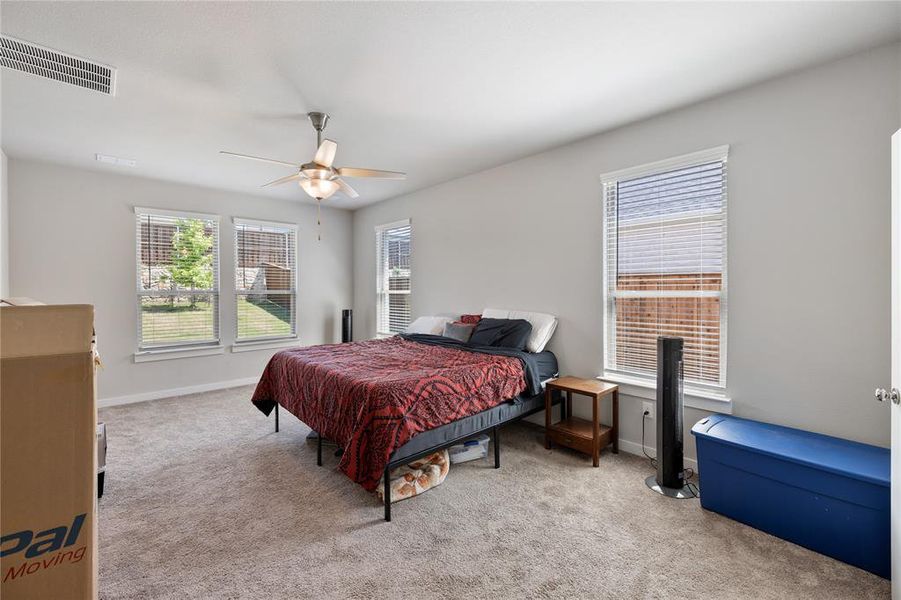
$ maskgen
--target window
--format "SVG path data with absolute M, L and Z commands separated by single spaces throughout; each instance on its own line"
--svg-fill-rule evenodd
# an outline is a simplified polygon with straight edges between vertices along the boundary
M 604 210 L 605 370 L 608 375 L 618 374 L 651 381 L 656 380 L 656 340 L 660 334 L 684 338 L 684 374 L 686 383 L 695 388 L 722 392 L 726 382 L 726 250 L 727 146 L 602 176 Z
M 402 332 L 410 325 L 411 315 L 411 226 L 409 220 L 376 227 L 377 263 L 377 335 L 384 336 Z
M 185 346 L 216 345 L 219 341 L 218 217 L 214 216 L 136 208 L 138 336 L 138 350 Z
M 294 337 L 296 333 L 296 225 L 271 223 L 234 219 L 235 241 L 236 338 L 238 342 Z

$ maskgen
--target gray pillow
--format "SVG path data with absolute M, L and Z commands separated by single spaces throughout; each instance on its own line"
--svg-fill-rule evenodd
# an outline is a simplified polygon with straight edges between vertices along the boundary
M 475 327 L 473 324 L 468 324 L 451 322 L 445 324 L 443 335 L 445 337 L 451 338 L 465 343 L 469 340 L 472 333 Z

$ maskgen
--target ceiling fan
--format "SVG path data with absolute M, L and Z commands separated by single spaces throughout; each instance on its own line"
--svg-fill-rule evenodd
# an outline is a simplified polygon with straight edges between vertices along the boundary
M 288 166 L 298 170 L 294 173 L 265 184 L 261 187 L 274 186 L 296 181 L 307 194 L 319 202 L 328 198 L 339 191 L 352 199 L 360 195 L 341 178 L 346 177 L 360 177 L 404 180 L 407 174 L 399 172 L 349 167 L 335 167 L 333 163 L 337 149 L 337 143 L 329 139 L 322 139 L 322 132 L 328 123 L 329 115 L 322 112 L 309 112 L 307 115 L 317 133 L 317 151 L 311 162 L 300 164 L 225 151 L 220 151 L 220 154 Z

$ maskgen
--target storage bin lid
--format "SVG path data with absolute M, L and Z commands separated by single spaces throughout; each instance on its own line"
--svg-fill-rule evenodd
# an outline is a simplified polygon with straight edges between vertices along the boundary
M 890 486 L 890 450 L 861 443 L 787 427 L 723 415 L 714 415 L 698 421 L 690 431 L 698 438 L 708 438 L 717 442 L 838 474 L 886 487 Z

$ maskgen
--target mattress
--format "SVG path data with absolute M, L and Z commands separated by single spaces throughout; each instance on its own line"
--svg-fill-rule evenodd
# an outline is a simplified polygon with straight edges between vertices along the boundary
M 419 433 L 398 449 L 391 456 L 390 461 L 393 466 L 406 462 L 428 451 L 440 448 L 461 439 L 498 425 L 524 417 L 544 409 L 544 394 L 540 393 L 533 396 L 523 395 L 481 412 L 457 420 L 430 430 Z M 538 362 L 540 379 L 544 382 L 558 374 L 558 364 L 555 355 L 548 350 L 534 355 Z
M 546 381 L 557 376 L 558 374 L 558 362 L 556 356 L 550 351 L 546 350 L 541 352 L 532 354 L 534 357 L 537 364 L 539 378 L 543 386 Z
M 451 444 L 461 439 L 501 424 L 524 417 L 544 409 L 544 393 L 529 397 L 519 397 L 517 402 L 506 402 L 489 409 L 430 430 L 418 434 L 392 454 L 390 460 L 392 467 L 402 464 L 425 452 Z

